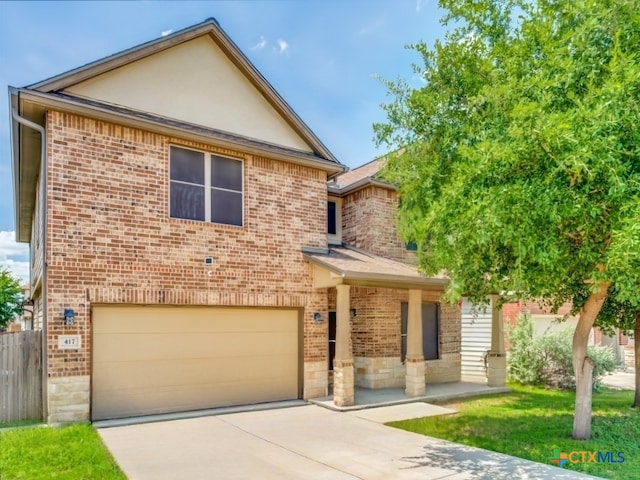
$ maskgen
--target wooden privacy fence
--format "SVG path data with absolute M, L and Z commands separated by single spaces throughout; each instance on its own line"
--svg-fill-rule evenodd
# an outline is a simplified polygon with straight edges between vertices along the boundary
M 25 331 L 21 332 L 0 334 L 0 423 L 42 418 L 42 331 Z

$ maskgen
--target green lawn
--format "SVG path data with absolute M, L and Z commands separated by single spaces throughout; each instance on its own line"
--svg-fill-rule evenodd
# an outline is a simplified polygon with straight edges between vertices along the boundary
M 445 403 L 448 407 L 460 410 L 458 414 L 390 423 L 391 426 L 418 433 L 499 452 L 548 464 L 556 449 L 563 453 L 588 451 L 614 452 L 613 459 L 618 459 L 617 452 L 623 452 L 624 463 L 599 462 L 566 463 L 564 468 L 611 479 L 640 479 L 640 409 L 630 408 L 633 398 L 633 391 L 620 391 L 605 389 L 593 395 L 592 439 L 587 441 L 576 441 L 571 438 L 575 393 L 511 385 L 513 393 L 496 395 Z M 573 459 L 578 460 L 581 455 L 574 455 Z
M 29 480 L 51 479 L 62 480 L 126 480 L 125 476 L 120 470 L 93 427 L 87 424 L 77 424 L 61 427 L 38 426 L 0 431 L 0 480 L 24 479 Z

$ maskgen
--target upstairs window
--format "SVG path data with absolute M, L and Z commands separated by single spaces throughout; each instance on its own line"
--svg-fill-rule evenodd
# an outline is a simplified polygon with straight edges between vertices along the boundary
M 170 217 L 222 224 L 243 226 L 243 168 L 242 161 L 205 152 L 178 147 L 170 146 Z
M 336 201 L 328 201 L 327 206 L 327 214 L 328 222 L 327 233 L 334 236 L 337 232 L 337 219 L 336 214 L 337 210 Z
M 331 245 L 340 245 L 342 242 L 342 199 L 335 197 L 329 197 L 327 204 L 327 231 L 328 243 Z

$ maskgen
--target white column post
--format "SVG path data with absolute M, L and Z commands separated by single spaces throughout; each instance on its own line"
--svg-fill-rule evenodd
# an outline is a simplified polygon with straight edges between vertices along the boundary
M 487 384 L 491 387 L 504 387 L 506 383 L 507 370 L 506 365 L 506 356 L 504 342 L 504 331 L 503 312 L 502 308 L 498 309 L 499 295 L 491 295 L 492 325 L 491 349 L 488 354 L 487 365 Z
M 405 380 L 406 384 L 405 392 L 407 396 L 413 397 L 424 396 L 425 392 L 425 365 L 423 347 L 422 308 L 422 290 L 410 289 L 409 296 L 407 326 L 407 353 L 405 362 L 406 372 Z
M 336 314 L 336 349 L 334 361 L 334 403 L 338 406 L 347 406 L 354 405 L 355 401 L 354 378 L 354 364 L 351 343 L 350 312 L 350 285 L 337 285 Z

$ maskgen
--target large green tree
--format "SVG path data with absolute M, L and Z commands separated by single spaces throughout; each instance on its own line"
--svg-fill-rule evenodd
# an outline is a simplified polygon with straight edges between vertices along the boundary
M 590 437 L 592 361 L 587 356 L 588 335 L 613 285 L 618 299 L 640 306 L 640 18 L 637 0 L 586 0 L 578 3 L 564 0 L 441 0 L 439 5 L 449 12 L 442 21 L 450 27 L 448 35 L 431 46 L 421 43 L 411 46 L 423 61 L 414 67 L 422 83 L 414 88 L 403 79 L 385 82 L 392 100 L 385 106 L 387 121 L 374 125 L 377 142 L 398 152 L 388 156 L 386 177 L 400 186 L 399 226 L 402 236 L 419 244 L 420 267 L 429 275 L 446 269 L 451 280 L 447 293 L 452 301 L 467 293 L 478 302 L 489 293 L 510 292 L 519 297 L 540 299 L 553 307 L 572 300 L 580 313 L 573 340 L 573 360 L 577 386 L 573 437 L 581 439 Z
M 21 288 L 19 280 L 12 276 L 10 272 L 5 268 L 0 268 L 0 328 L 5 327 L 18 315 L 22 314 L 22 297 Z

